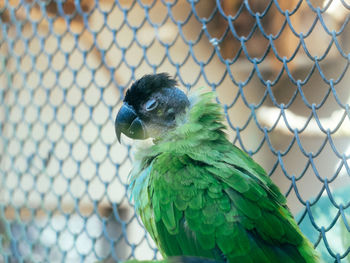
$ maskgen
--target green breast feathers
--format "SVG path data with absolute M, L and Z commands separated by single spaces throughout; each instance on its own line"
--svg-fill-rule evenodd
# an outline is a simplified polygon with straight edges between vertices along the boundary
M 139 152 L 136 156 L 137 160 L 130 177 L 130 188 L 137 212 L 164 257 L 182 255 L 199 256 L 229 262 L 319 262 L 313 247 L 300 231 L 296 223 L 286 205 L 286 200 L 261 167 L 246 154 L 229 142 L 224 134 L 223 115 L 220 105 L 214 102 L 215 94 L 205 93 L 189 99 L 189 105 L 184 113 L 176 117 L 176 124 L 168 130 L 155 137 L 154 145 Z

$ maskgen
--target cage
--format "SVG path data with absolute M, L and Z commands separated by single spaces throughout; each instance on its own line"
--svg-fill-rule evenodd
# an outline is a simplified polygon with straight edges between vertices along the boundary
M 132 82 L 146 73 L 167 72 L 176 77 L 185 92 L 201 87 L 216 92 L 218 103 L 222 104 L 226 116 L 227 134 L 231 141 L 250 155 L 265 168 L 269 175 L 287 197 L 288 203 L 302 230 L 321 253 L 326 262 L 350 262 L 349 154 L 350 38 L 350 2 L 345 0 L 292 0 L 288 1 L 266 0 L 74 0 L 5 0 L 0 2 L 0 169 L 1 177 L 0 200 L 1 231 L 0 262 L 113 262 L 131 259 L 155 259 L 160 257 L 156 247 L 136 215 L 128 194 L 128 174 L 132 165 L 133 142 L 126 139 L 118 145 L 114 131 L 114 120 L 126 90 Z

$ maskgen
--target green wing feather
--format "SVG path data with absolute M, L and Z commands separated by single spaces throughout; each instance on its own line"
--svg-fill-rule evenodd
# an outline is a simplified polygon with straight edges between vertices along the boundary
M 132 260 L 124 261 L 124 263 L 157 263 L 155 262 L 162 263 L 223 263 L 220 261 L 216 261 L 211 259 L 200 257 L 190 257 L 178 256 L 176 257 L 171 257 L 161 260 L 144 260 L 146 261 Z
M 213 93 L 205 93 L 195 100 L 186 117 L 186 121 L 164 137 L 157 140 L 155 145 L 142 152 L 142 165 L 138 165 L 132 173 L 131 185 L 136 207 L 146 228 L 165 257 L 182 255 L 197 256 L 232 262 L 320 262 L 310 242 L 303 236 L 286 205 L 286 200 L 262 168 L 247 155 L 229 142 L 222 131 L 224 127 L 222 123 L 223 116 L 219 105 L 213 102 Z

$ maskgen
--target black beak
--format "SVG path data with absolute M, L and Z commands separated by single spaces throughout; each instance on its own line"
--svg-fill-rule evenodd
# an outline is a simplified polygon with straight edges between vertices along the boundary
M 127 136 L 133 139 L 144 139 L 148 138 L 145 126 L 136 113 L 132 107 L 125 103 L 124 103 L 117 115 L 115 122 L 115 129 L 117 138 L 120 143 L 121 132 L 122 133 L 123 133 Z

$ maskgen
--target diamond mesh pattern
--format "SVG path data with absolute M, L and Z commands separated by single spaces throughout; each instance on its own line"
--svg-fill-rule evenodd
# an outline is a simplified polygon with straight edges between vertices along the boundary
M 132 258 L 145 259 L 159 258 L 155 245 L 146 233 L 134 212 L 127 193 L 127 178 L 132 162 L 132 142 L 124 137 L 122 146 L 117 143 L 114 132 L 114 119 L 122 100 L 125 89 L 136 79 L 146 73 L 166 71 L 176 76 L 184 90 L 203 86 L 217 92 L 217 99 L 224 107 L 230 140 L 259 161 L 288 198 L 288 202 L 301 227 L 315 245 L 327 262 L 341 262 L 349 260 L 350 242 L 350 201 L 346 189 L 350 184 L 349 154 L 350 36 L 350 1 L 292 0 L 288 1 L 266 0 L 209 0 L 153 0 L 79 0 L 5 0 L 0 2 L 0 166 L 1 180 L 0 201 L 1 231 L 0 262 L 92 262 L 105 259 L 110 262 Z

